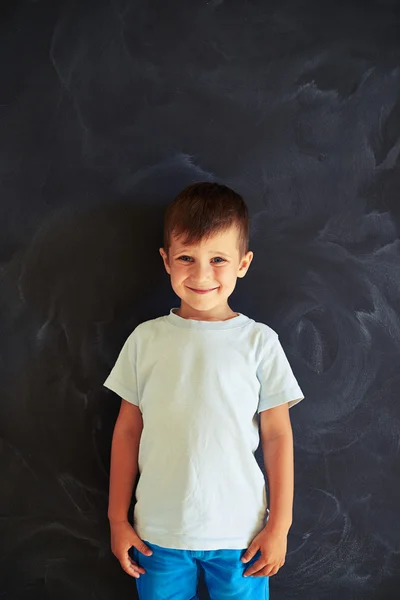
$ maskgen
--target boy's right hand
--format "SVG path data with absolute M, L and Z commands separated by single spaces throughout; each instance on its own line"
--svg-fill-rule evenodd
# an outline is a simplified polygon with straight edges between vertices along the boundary
M 153 552 L 143 541 L 137 534 L 134 529 L 126 519 L 126 521 L 112 522 L 110 520 L 111 538 L 111 548 L 113 553 L 119 561 L 123 570 L 131 576 L 139 578 L 141 573 L 142 574 L 146 573 L 145 569 L 132 560 L 128 552 L 132 546 L 147 556 L 151 556 Z

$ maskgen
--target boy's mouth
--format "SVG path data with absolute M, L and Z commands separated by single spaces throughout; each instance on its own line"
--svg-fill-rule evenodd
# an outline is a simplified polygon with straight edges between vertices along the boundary
M 218 288 L 212 288 L 205 290 L 200 289 L 188 288 L 192 291 L 199 294 L 205 294 L 210 292 Z

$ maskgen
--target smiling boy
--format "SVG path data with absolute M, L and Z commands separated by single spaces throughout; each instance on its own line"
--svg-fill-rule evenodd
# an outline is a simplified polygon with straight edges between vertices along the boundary
M 203 570 L 211 600 L 267 599 L 269 595 L 269 577 L 277 573 L 285 561 L 288 534 L 292 521 L 294 483 L 293 440 L 289 409 L 304 397 L 276 334 L 270 327 L 232 309 L 228 302 L 238 279 L 245 277 L 254 256 L 248 248 L 249 222 L 247 206 L 241 196 L 226 186 L 209 182 L 195 184 L 184 189 L 167 208 L 164 223 L 164 242 L 160 252 L 173 289 L 180 300 L 180 306 L 170 309 L 169 314 L 140 324 L 127 339 L 111 372 L 104 385 L 122 397 L 120 412 L 114 430 L 111 459 L 109 515 L 112 550 L 124 570 L 136 578 L 140 600 L 168 598 L 187 600 L 196 598 L 199 569 Z M 261 441 L 269 491 L 268 504 L 264 476 L 253 454 Z M 138 471 L 140 475 L 137 489 L 133 528 L 129 523 L 127 515 Z

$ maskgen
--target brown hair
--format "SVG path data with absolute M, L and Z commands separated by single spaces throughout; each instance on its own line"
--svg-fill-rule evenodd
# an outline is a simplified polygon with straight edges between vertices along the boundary
M 227 230 L 234 224 L 238 229 L 238 247 L 241 257 L 248 251 L 249 235 L 249 217 L 247 207 L 242 197 L 227 186 L 216 183 L 206 182 L 201 182 L 190 185 L 182 190 L 178 195 L 167 207 L 164 218 L 164 250 L 168 255 L 171 242 L 171 234 L 177 237 L 184 236 L 183 244 L 195 244 L 212 235 Z

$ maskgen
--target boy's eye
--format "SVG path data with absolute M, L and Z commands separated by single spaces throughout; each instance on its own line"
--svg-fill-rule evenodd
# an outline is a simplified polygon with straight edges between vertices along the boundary
M 225 262 L 225 259 L 224 259 L 220 257 L 215 257 L 215 259 L 219 259 L 220 261 Z
M 188 259 L 192 258 L 186 255 L 183 255 L 178 258 L 178 260 L 180 260 L 184 262 L 188 262 L 184 259 Z M 218 260 L 217 264 L 219 264 L 219 261 L 226 262 L 222 257 L 214 257 L 213 261 L 214 260 Z

